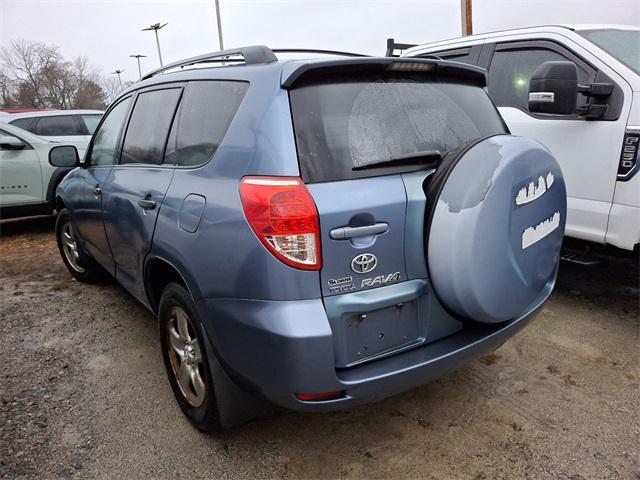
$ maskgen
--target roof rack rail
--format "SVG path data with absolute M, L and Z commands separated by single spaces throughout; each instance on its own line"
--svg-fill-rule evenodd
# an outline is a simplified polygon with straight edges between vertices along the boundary
M 387 38 L 387 44 L 385 56 L 390 57 L 399 57 L 400 55 L 395 53 L 396 50 L 406 50 L 413 47 L 418 46 L 415 44 L 396 43 L 393 38 Z
M 443 58 L 435 54 L 432 54 L 428 53 L 426 54 L 420 54 L 415 56 L 415 58 L 431 59 L 442 60 L 440 61 L 444 60 Z
M 359 53 L 339 51 L 330 50 L 306 49 L 285 48 L 281 49 L 273 49 L 272 51 L 275 53 L 302 53 L 325 54 L 336 55 L 340 56 L 359 57 L 369 57 L 370 55 L 363 54 Z
M 141 77 L 141 80 L 145 80 L 171 69 L 182 67 L 190 66 L 202 63 L 210 63 L 225 62 L 224 57 L 237 56 L 242 56 L 246 65 L 265 64 L 277 61 L 277 57 L 269 47 L 260 45 L 223 50 L 200 55 L 166 65 L 152 71 Z M 228 61 L 239 61 L 230 58 Z

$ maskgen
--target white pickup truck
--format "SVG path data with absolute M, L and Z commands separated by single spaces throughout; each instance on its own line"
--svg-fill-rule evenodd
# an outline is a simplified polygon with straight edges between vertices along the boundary
M 573 238 L 615 246 L 627 250 L 636 249 L 640 241 L 640 182 L 638 148 L 640 141 L 640 27 L 619 25 L 552 25 L 488 33 L 411 47 L 388 42 L 388 56 L 395 49 L 404 49 L 402 56 L 437 56 L 443 59 L 478 65 L 488 70 L 488 92 L 512 133 L 536 138 L 548 147 L 559 162 L 565 177 L 568 199 L 566 235 Z M 553 101 L 553 95 L 545 96 L 538 91 L 530 98 L 530 79 L 544 62 L 571 61 L 576 67 L 578 85 L 575 108 L 570 113 L 558 114 L 543 113 L 544 109 L 529 109 L 529 100 Z

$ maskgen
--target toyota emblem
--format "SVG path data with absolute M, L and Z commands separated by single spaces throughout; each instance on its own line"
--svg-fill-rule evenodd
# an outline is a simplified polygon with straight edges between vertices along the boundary
M 353 258 L 351 262 L 351 268 L 355 273 L 364 274 L 370 272 L 376 268 L 377 264 L 377 257 L 370 253 L 363 253 Z

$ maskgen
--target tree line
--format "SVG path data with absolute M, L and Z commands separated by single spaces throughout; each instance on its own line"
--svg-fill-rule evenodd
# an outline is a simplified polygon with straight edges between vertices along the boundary
M 40 42 L 21 40 L 12 40 L 7 45 L 0 47 L 0 108 L 42 108 L 65 109 L 103 109 L 117 96 L 121 89 L 118 79 L 113 76 L 104 76 L 89 60 L 87 56 L 79 56 L 72 60 L 65 59 L 60 52 L 58 47 Z

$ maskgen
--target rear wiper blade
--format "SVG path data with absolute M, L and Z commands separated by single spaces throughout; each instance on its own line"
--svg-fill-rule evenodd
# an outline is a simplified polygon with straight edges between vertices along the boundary
M 413 164 L 432 164 L 442 159 L 444 154 L 439 150 L 425 150 L 427 151 L 414 152 L 412 153 L 399 155 L 390 159 L 365 164 L 365 165 L 355 166 L 351 169 L 355 171 L 392 165 Z

